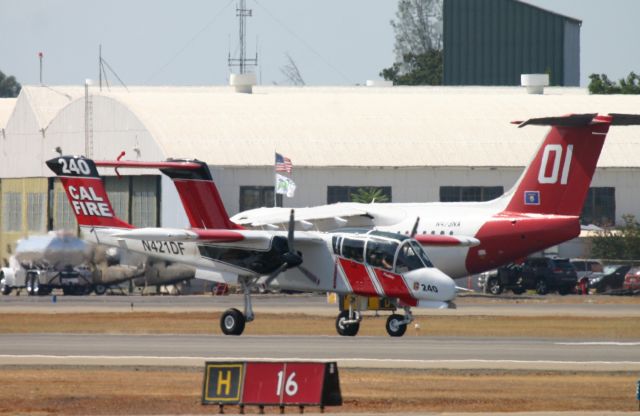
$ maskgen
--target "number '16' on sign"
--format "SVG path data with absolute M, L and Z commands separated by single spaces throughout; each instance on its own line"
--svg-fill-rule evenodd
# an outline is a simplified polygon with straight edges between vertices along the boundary
M 573 144 L 568 145 L 563 159 L 563 147 L 559 144 L 547 144 L 544 149 L 540 166 L 538 177 L 538 182 L 541 184 L 556 184 L 560 173 L 560 184 L 567 185 L 573 151 Z M 553 164 L 549 173 L 549 160 L 553 152 Z M 561 164 L 562 162 L 562 170 L 560 172 Z

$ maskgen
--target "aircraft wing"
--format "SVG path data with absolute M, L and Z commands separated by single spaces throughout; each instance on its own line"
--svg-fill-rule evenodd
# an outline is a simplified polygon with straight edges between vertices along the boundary
M 334 219 L 336 223 L 335 228 L 344 226 L 348 222 L 345 218 L 358 216 L 363 217 L 369 216 L 367 208 L 367 204 L 355 203 L 338 203 L 314 207 L 296 208 L 295 213 L 296 222 L 309 222 Z M 253 227 L 258 227 L 272 225 L 285 225 L 289 222 L 290 208 L 258 208 L 237 214 L 230 219 L 235 223 L 241 225 Z
M 441 235 L 419 234 L 414 237 L 421 245 L 426 246 L 446 247 L 453 246 L 472 247 L 480 244 L 480 240 L 474 237 L 455 235 Z
M 212 229 L 182 229 L 160 228 L 140 228 L 136 229 L 126 230 L 111 235 L 116 238 L 139 240 L 190 242 L 201 242 L 213 244 L 244 243 L 250 245 L 268 245 L 274 236 L 278 236 L 287 237 L 287 233 L 282 231 L 242 230 Z M 296 231 L 294 235 L 295 241 L 320 242 L 324 241 L 317 233 L 313 232 Z

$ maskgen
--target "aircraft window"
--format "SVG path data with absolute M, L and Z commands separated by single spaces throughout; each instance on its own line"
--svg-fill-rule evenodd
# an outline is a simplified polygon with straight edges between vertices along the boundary
M 420 244 L 416 241 L 411 241 L 411 245 L 417 255 L 419 256 L 426 267 L 434 267 L 431 261 L 426 252 Z
M 393 260 L 399 243 L 392 241 L 380 241 L 370 240 L 367 242 L 366 253 L 366 257 L 367 263 L 374 267 L 384 268 L 390 271 L 393 267 Z
M 347 258 L 360 262 L 363 262 L 364 240 L 355 239 L 349 238 L 344 238 L 342 242 L 342 255 Z
M 396 262 L 396 267 L 395 271 L 398 273 L 406 273 L 406 272 L 425 267 L 420 257 L 416 253 L 410 244 L 407 242 L 401 246 Z
M 453 231 L 451 231 L 450 230 L 449 235 L 453 235 Z
M 431 233 L 433 235 L 435 235 L 435 230 L 432 230 Z
M 444 235 L 445 233 L 446 232 L 442 231 L 441 230 L 440 235 Z

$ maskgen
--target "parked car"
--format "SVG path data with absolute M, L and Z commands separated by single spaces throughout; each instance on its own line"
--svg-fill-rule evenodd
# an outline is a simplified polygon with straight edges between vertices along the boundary
M 589 279 L 595 272 L 595 274 L 603 272 L 603 267 L 602 263 L 598 260 L 590 259 L 571 259 L 571 264 L 576 268 L 578 284 L 586 291 L 589 286 Z
M 640 290 L 640 267 L 634 267 L 629 270 L 625 276 L 623 286 L 624 289 L 633 290 Z
M 538 294 L 544 295 L 552 291 L 558 291 L 561 295 L 565 295 L 569 293 L 574 289 L 577 282 L 577 275 L 574 266 L 570 263 L 569 259 L 563 258 L 552 258 L 539 257 L 526 259 L 521 265 L 512 263 L 497 269 L 497 274 L 486 276 L 486 289 L 489 293 L 496 294 L 500 294 L 503 290 L 508 289 L 512 290 L 514 294 L 521 294 L 530 289 L 535 289 Z
M 624 265 L 617 264 L 613 265 L 609 265 L 605 266 L 602 273 L 592 273 L 589 277 L 589 289 L 595 289 L 596 293 L 603 293 L 622 288 L 624 282 L 625 276 L 631 268 L 631 265 Z

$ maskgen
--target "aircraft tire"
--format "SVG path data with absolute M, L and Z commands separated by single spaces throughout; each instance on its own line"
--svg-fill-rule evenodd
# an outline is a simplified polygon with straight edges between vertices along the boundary
M 393 314 L 388 317 L 386 324 L 386 329 L 389 336 L 394 337 L 400 337 L 404 335 L 407 328 L 407 324 L 402 322 L 405 318 L 401 315 L 397 314 Z
M 220 319 L 220 325 L 222 332 L 226 335 L 241 335 L 244 331 L 246 320 L 244 315 L 238 310 L 234 308 L 232 308 L 225 311 L 222 315 Z
M 341 311 L 336 320 L 336 329 L 338 334 L 342 336 L 354 336 L 358 334 L 359 328 L 359 323 L 347 324 L 343 322 L 349 319 L 349 311 Z

